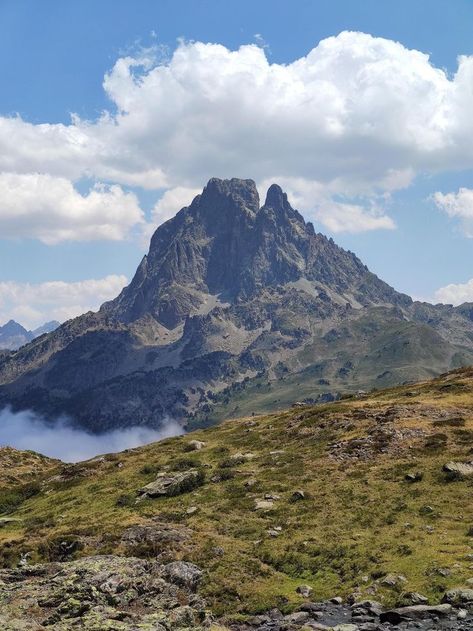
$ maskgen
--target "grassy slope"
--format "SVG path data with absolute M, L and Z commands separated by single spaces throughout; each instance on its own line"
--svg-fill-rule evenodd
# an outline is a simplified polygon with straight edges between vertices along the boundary
M 210 606 L 219 613 L 259 611 L 275 605 L 289 608 L 300 600 L 294 589 L 303 582 L 313 586 L 316 598 L 347 594 L 358 588 L 368 594 L 375 584 L 378 598 L 393 603 L 400 594 L 380 587 L 376 581 L 384 573 L 404 574 L 409 580 L 402 589 L 424 593 L 435 602 L 446 587 L 461 585 L 473 575 L 473 537 L 467 534 L 473 525 L 473 481 L 447 482 L 441 466 L 450 459 L 469 460 L 472 456 L 473 432 L 473 370 L 464 370 L 423 384 L 384 391 L 363 399 L 352 399 L 329 405 L 295 409 L 269 415 L 226 422 L 220 426 L 194 432 L 191 437 L 207 442 L 200 452 L 186 452 L 189 436 L 176 438 L 68 468 L 66 479 L 53 480 L 49 471 L 43 473 L 42 491 L 27 499 L 8 515 L 22 520 L 0 529 L 0 556 L 5 564 L 14 564 L 21 552 L 32 551 L 33 560 L 50 559 L 55 542 L 68 536 L 80 538 L 85 547 L 77 554 L 123 552 L 120 536 L 125 527 L 135 523 L 152 524 L 152 518 L 189 527 L 194 531 L 190 541 L 176 552 L 152 549 L 142 553 L 175 555 L 197 563 L 208 570 L 204 591 Z M 179 497 L 143 501 L 135 504 L 136 490 L 154 479 L 157 470 L 203 466 L 207 479 L 206 485 Z M 280 495 L 270 512 L 254 511 L 255 501 L 268 493 Z M 256 457 L 232 467 L 220 467 L 236 452 L 251 452 Z M 412 485 L 404 480 L 406 472 L 421 471 L 424 479 Z M 305 500 L 291 502 L 291 494 L 298 488 L 306 493 Z M 277 526 L 282 528 L 278 537 L 270 536 L 267 531 Z M 354 459 L 360 445 L 368 459 Z M 248 490 L 243 482 L 254 477 L 257 483 Z M 226 479 L 214 483 L 211 478 L 223 472 Z M 185 509 L 198 505 L 199 511 L 189 516 Z

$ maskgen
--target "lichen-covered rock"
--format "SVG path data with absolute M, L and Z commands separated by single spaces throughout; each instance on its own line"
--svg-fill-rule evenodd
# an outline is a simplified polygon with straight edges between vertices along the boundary
M 202 570 L 194 564 L 181 561 L 175 561 L 166 565 L 163 570 L 163 574 L 167 580 L 178 585 L 183 586 L 193 591 L 195 591 L 202 577 Z
M 33 566 L 19 570 L 0 570 L 0 628 L 4 631 L 35 631 L 46 628 L 56 631 L 69 631 L 76 628 L 86 631 L 135 631 L 202 630 L 207 618 L 203 600 L 195 592 L 201 573 L 197 566 L 183 563 L 176 567 L 164 566 L 154 561 L 112 555 L 91 557 L 63 564 L 55 563 Z

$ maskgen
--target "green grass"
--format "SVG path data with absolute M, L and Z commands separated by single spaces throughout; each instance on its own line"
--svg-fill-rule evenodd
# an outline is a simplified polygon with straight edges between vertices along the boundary
M 48 560 L 64 553 L 58 543 L 68 537 L 75 556 L 98 553 L 125 552 L 120 538 L 124 529 L 133 524 L 154 524 L 153 519 L 191 529 L 191 537 L 171 554 L 197 563 L 207 571 L 202 591 L 217 614 L 237 615 L 263 611 L 275 605 L 288 611 L 302 601 L 295 589 L 301 582 L 312 585 L 315 599 L 347 594 L 357 589 L 368 596 L 373 585 L 377 588 L 376 598 L 391 604 L 400 599 L 400 591 L 381 587 L 377 579 L 387 573 L 404 574 L 407 580 L 405 591 L 420 591 L 436 602 L 444 589 L 462 584 L 473 575 L 467 555 L 473 553 L 472 480 L 448 481 L 441 466 L 450 459 L 471 460 L 473 421 L 473 372 L 465 370 L 429 382 L 377 392 L 369 397 L 309 408 L 299 408 L 270 415 L 244 418 L 193 433 L 191 437 L 207 443 L 200 452 L 186 453 L 187 437 L 177 437 L 87 464 L 93 475 L 80 476 L 80 467 L 73 468 L 70 480 L 47 481 L 52 474 L 47 472 L 40 492 L 28 499 L 17 489 L 21 502 L 7 502 L 9 515 L 21 519 L 0 529 L 0 557 L 5 565 L 14 565 L 22 552 L 30 551 L 34 561 Z M 137 490 L 154 479 L 158 471 L 181 470 L 197 467 L 205 484 L 176 497 L 135 502 Z M 269 512 L 255 511 L 255 501 L 267 494 L 279 496 Z M 355 459 L 359 443 L 368 445 L 369 459 Z M 390 441 L 383 432 L 389 427 L 402 436 Z M 385 412 L 395 406 L 397 419 L 389 424 Z M 236 453 L 253 453 L 253 460 L 231 459 Z M 406 473 L 422 473 L 415 483 L 405 481 Z M 293 502 L 292 493 L 301 488 L 306 498 Z M 143 548 L 139 554 L 156 554 L 156 549 Z M 438 568 L 450 568 L 449 576 L 438 574 Z M 190 515 L 185 511 L 194 505 L 199 509 Z M 281 527 L 276 538 L 267 532 Z M 251 478 L 255 484 L 244 485 Z

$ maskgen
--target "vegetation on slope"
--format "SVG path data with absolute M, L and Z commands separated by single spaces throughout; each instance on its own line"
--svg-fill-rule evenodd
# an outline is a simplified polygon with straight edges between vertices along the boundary
M 417 591 L 437 602 L 445 589 L 464 584 L 473 574 L 473 477 L 450 476 L 442 470 L 447 461 L 467 462 L 473 459 L 473 370 L 463 369 L 430 381 L 325 405 L 299 407 L 269 415 L 227 421 L 221 425 L 139 448 L 73 465 L 57 465 L 35 476 L 36 491 L 7 509 L 9 519 L 0 530 L 0 560 L 4 566 L 15 565 L 27 552 L 29 561 L 62 560 L 92 554 L 118 553 L 169 560 L 180 559 L 194 562 L 206 571 L 202 593 L 215 613 L 242 615 L 276 606 L 288 611 L 303 599 L 295 591 L 301 583 L 313 586 L 315 599 L 358 592 L 389 604 L 402 600 L 403 591 Z M 176 496 L 138 500 L 138 490 L 163 472 L 199 470 L 201 485 Z M 133 537 L 139 524 L 155 536 Z M 0 500 L 13 491 L 10 485 L 2 481 Z M 406 577 L 388 586 L 384 580 L 389 575 Z M 192 440 L 206 443 L 193 451 Z

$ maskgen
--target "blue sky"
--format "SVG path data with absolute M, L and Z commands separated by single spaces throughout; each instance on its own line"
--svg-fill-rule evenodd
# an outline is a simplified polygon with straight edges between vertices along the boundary
M 460 55 L 473 55 L 473 3 L 468 1 L 394 1 L 214 0 L 109 0 L 51 1 L 0 0 L 0 117 L 6 124 L 0 128 L 0 299 L 0 321 L 12 317 L 32 326 L 51 317 L 65 318 L 113 296 L 121 284 L 132 276 L 154 225 L 170 215 L 213 176 L 254 177 L 261 189 L 276 176 L 315 227 L 358 255 L 377 274 L 398 289 L 414 296 L 459 301 L 473 297 L 473 240 L 472 157 L 466 147 L 471 130 L 461 113 L 469 114 L 468 85 L 473 86 L 466 69 L 462 85 L 453 85 Z M 333 81 L 347 103 L 356 102 L 348 123 L 344 117 L 346 105 L 325 115 L 324 124 L 339 116 L 330 132 L 314 124 L 312 146 L 298 138 L 297 103 L 268 117 L 258 117 L 281 96 L 273 83 L 279 80 L 253 52 L 231 60 L 216 49 L 196 49 L 191 42 L 219 44 L 232 52 L 247 44 L 258 45 L 269 67 L 279 68 L 307 57 L 323 40 L 338 37 L 300 72 L 296 69 L 287 80 L 291 94 L 327 60 L 329 64 L 324 85 Z M 232 120 L 232 102 L 225 97 L 236 84 L 206 83 L 205 66 L 230 73 L 246 64 L 260 65 L 247 81 L 263 81 L 257 104 L 248 105 L 252 90 L 246 92 L 240 135 L 251 134 L 253 106 L 260 125 L 272 125 L 259 142 L 258 160 L 248 173 L 249 140 L 231 150 L 227 133 L 218 136 L 203 108 L 206 84 L 214 90 L 223 128 Z M 373 113 L 375 131 L 357 133 L 372 123 L 369 104 L 358 106 L 366 97 L 364 78 L 376 61 L 381 93 L 389 97 L 390 71 L 381 69 L 385 57 L 394 69 L 418 64 L 411 87 L 409 72 L 398 80 L 410 84 L 398 107 L 408 114 L 397 119 L 397 110 L 380 101 Z M 155 68 L 169 66 L 178 46 L 185 47 L 173 75 L 182 83 L 178 91 L 170 81 L 157 88 L 150 79 Z M 460 121 L 453 129 L 430 123 L 448 83 L 449 114 Z M 192 80 L 202 74 L 195 103 L 190 101 L 182 116 L 173 118 L 173 110 L 179 110 L 182 84 L 192 95 Z M 315 108 L 307 126 L 335 100 L 329 84 L 326 95 L 307 93 Z M 338 38 L 343 30 L 365 33 L 388 42 L 379 46 L 363 38 Z M 349 57 L 360 52 L 359 80 L 349 87 L 353 71 Z M 208 126 L 213 144 L 205 145 L 206 134 L 194 137 L 195 126 Z M 183 132 L 169 139 L 161 119 Z M 414 61 L 413 50 L 430 55 L 430 61 Z M 396 171 L 396 184 L 386 184 L 386 172 Z M 114 124 L 97 123 L 105 110 Z M 288 158 L 272 159 L 287 146 Z M 79 116 L 79 123 L 71 126 L 71 112 Z M 135 128 L 149 119 L 149 131 Z M 199 111 L 202 117 L 192 122 L 191 111 Z M 396 124 L 403 141 L 396 145 Z M 134 59 L 120 68 L 118 59 Z M 451 283 L 459 286 L 436 293 Z M 383 136 L 385 109 L 387 142 Z M 186 152 L 186 132 L 192 151 Z M 89 193 L 99 181 L 104 187 Z M 338 63 L 346 51 L 348 62 Z M 218 162 L 220 142 L 224 158 Z M 326 152 L 331 166 L 323 165 Z M 157 202 L 167 190 L 163 204 Z

